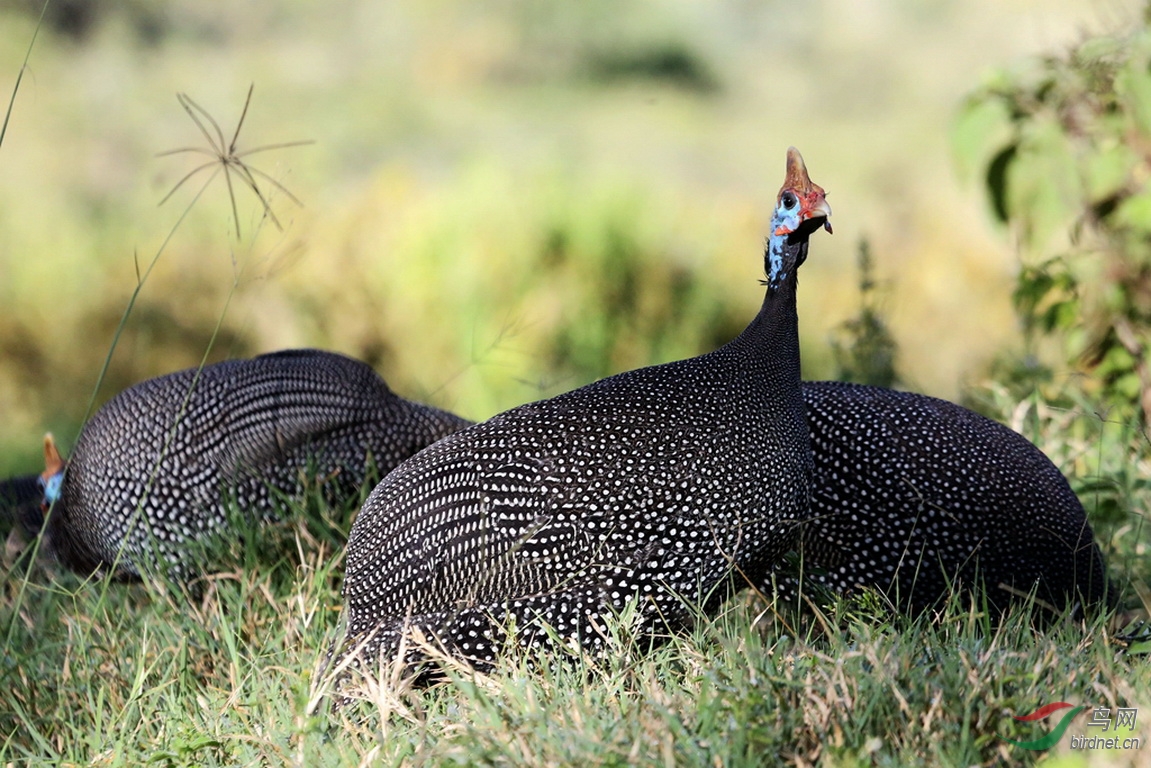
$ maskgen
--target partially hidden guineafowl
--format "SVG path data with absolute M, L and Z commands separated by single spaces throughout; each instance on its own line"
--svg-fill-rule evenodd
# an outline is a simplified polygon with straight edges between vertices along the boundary
M 895 609 L 916 613 L 938 606 L 953 593 L 986 595 L 988 605 L 998 613 L 1012 603 L 1034 596 L 1039 606 L 1058 611 L 1101 604 L 1108 588 L 1103 559 L 1079 500 L 1058 468 L 1027 439 L 1005 426 L 955 404 L 927 396 L 876 387 L 830 382 L 805 382 L 803 392 L 815 463 L 811 498 L 812 517 L 804 526 L 801 566 L 807 579 L 847 594 L 866 587 L 879 590 Z
M 44 485 L 39 474 L 27 474 L 0 480 L 0 530 L 8 531 L 13 530 L 25 533 L 40 529 L 43 517 L 42 506 L 44 499 Z
M 370 470 L 382 475 L 422 448 L 470 423 L 449 413 L 402 399 L 366 364 L 341 355 L 314 350 L 293 350 L 225 362 L 154 378 L 126 390 L 105 404 L 85 425 L 62 474 L 50 466 L 43 479 L 48 504 L 43 545 L 62 564 L 83 574 L 99 571 L 130 578 L 160 567 L 180 578 L 196 575 L 190 544 L 221 531 L 229 502 L 257 517 L 271 513 L 277 494 L 299 494 L 308 472 L 325 478 L 325 489 L 334 501 L 358 493 Z
M 822 189 L 810 181 L 799 153 L 791 148 L 765 251 L 766 293 L 758 315 L 738 338 L 704 356 L 618 374 L 565 394 L 510 410 L 435 444 L 401 465 L 373 490 L 354 523 L 347 547 L 345 583 L 346 635 L 329 660 L 341 691 L 357 669 L 373 676 L 382 661 L 418 666 L 421 656 L 406 639 L 421 637 L 475 668 L 488 669 L 512 622 L 521 647 L 577 644 L 593 654 L 604 647 L 602 619 L 632 603 L 638 636 L 651 638 L 687 623 L 695 610 L 713 608 L 730 590 L 762 576 L 794 542 L 798 523 L 807 515 L 811 457 L 801 398 L 795 274 L 807 255 L 809 237 L 831 215 Z

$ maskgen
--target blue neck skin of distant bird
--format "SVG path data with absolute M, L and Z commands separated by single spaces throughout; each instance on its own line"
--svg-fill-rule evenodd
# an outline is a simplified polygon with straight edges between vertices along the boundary
M 46 479 L 42 477 L 39 478 L 39 483 L 44 493 L 44 504 L 46 508 L 55 503 L 59 498 L 63 480 L 63 472 L 57 472 Z

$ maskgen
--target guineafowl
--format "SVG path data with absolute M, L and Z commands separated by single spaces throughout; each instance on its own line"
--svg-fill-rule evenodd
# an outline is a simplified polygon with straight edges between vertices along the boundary
M 989 606 L 998 611 L 1033 592 L 1041 604 L 1061 611 L 1079 602 L 1088 608 L 1103 601 L 1107 587 L 1103 560 L 1080 502 L 1059 470 L 1037 447 L 1007 427 L 950 402 L 921 395 L 868 386 L 829 382 L 804 382 L 803 392 L 814 457 L 811 518 L 803 527 L 802 566 L 808 579 L 845 593 L 871 586 L 886 595 L 894 608 L 916 613 L 938 605 L 955 590 L 983 587 Z
M 557 639 L 595 654 L 604 648 L 601 619 L 632 604 L 637 635 L 653 641 L 662 630 L 684 626 L 695 612 L 712 608 L 731 590 L 760 577 L 794 544 L 797 523 L 807 516 L 811 457 L 801 398 L 795 274 L 807 255 L 809 236 L 822 224 L 830 231 L 824 190 L 810 181 L 799 153 L 792 147 L 765 251 L 766 293 L 758 315 L 741 335 L 721 348 L 700 357 L 622 373 L 559 396 L 515 408 L 439 442 L 402 464 L 373 490 L 354 523 L 347 547 L 345 583 L 346 635 L 329 659 L 341 691 L 357 668 L 371 674 L 381 660 L 419 667 L 424 658 L 417 650 L 399 657 L 408 637 L 424 637 L 476 669 L 489 669 L 511 622 L 519 645 L 536 649 Z
M 368 365 L 341 355 L 314 350 L 292 350 L 259 356 L 249 360 L 232 360 L 151 379 L 122 392 L 101 408 L 83 428 L 64 473 L 45 472 L 45 497 L 52 506 L 46 517 L 44 545 L 63 565 L 83 574 L 100 571 L 132 579 L 159 565 L 180 580 L 196 573 L 189 546 L 224 527 L 228 501 L 256 517 L 270 514 L 277 494 L 298 494 L 307 471 L 326 477 L 325 490 L 333 501 L 356 494 L 373 466 L 382 476 L 418 450 L 470 423 L 456 416 L 397 397 Z
M 41 505 L 44 499 L 44 487 L 41 481 L 41 476 L 36 474 L 28 474 L 0 480 L 0 529 L 7 530 L 11 528 L 24 532 L 39 528 L 42 521 Z

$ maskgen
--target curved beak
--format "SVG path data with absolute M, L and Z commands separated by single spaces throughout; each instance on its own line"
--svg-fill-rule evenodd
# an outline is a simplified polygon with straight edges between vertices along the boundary
M 809 196 L 802 201 L 802 205 L 800 213 L 800 219 L 804 221 L 821 218 L 823 219 L 823 226 L 829 234 L 833 232 L 830 222 L 831 209 L 823 194 L 816 193 Z

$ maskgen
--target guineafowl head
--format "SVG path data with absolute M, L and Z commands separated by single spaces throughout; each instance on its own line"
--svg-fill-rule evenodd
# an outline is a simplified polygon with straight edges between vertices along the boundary
M 787 153 L 787 164 L 785 181 L 779 192 L 771 223 L 771 233 L 765 251 L 765 269 L 769 288 L 774 290 L 801 265 L 806 256 L 806 248 L 792 249 L 783 247 L 793 238 L 804 239 L 820 226 L 832 233 L 830 221 L 831 210 L 826 200 L 826 192 L 821 187 L 810 180 L 802 157 L 796 148 L 790 147 Z
M 56 445 L 52 433 L 47 433 L 44 438 L 45 471 L 41 473 L 39 482 L 44 494 L 41 504 L 42 511 L 46 513 L 55 502 L 59 499 L 63 482 L 66 463 L 62 458 Z
M 26 538 L 30 540 L 40 536 L 43 531 L 47 513 L 60 500 L 66 464 L 55 445 L 53 437 L 50 433 L 44 436 L 45 470 L 40 473 L 19 476 L 0 480 L 0 522 L 10 521 L 16 523 Z

